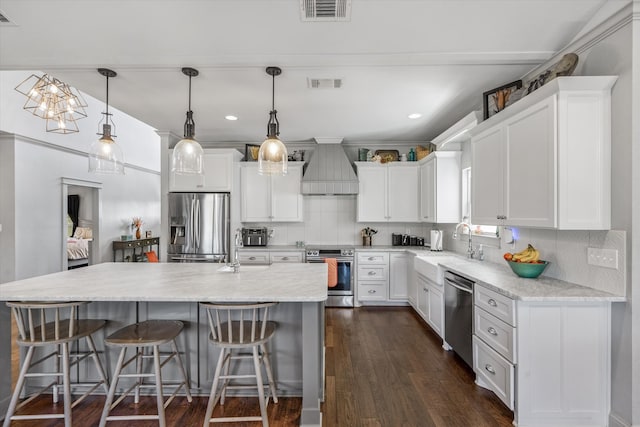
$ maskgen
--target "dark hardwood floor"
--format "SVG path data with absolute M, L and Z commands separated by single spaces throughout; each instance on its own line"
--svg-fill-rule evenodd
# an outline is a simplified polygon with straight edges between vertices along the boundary
M 354 309 L 326 309 L 326 398 L 322 408 L 325 427 L 376 426 L 386 427 L 409 426 L 480 426 L 495 427 L 512 425 L 513 414 L 491 393 L 476 386 L 473 381 L 473 372 L 456 356 L 441 349 L 441 340 L 408 308 L 369 307 Z M 167 410 L 168 426 L 201 426 L 208 398 L 198 397 L 189 405 L 184 398 L 177 398 Z M 282 398 L 279 403 L 269 405 L 269 422 L 272 427 L 298 426 L 302 400 L 298 398 Z M 74 408 L 74 426 L 95 426 L 99 422 L 104 396 L 92 396 Z M 225 403 L 224 413 L 232 414 L 236 411 L 259 413 L 256 399 L 232 398 Z M 56 427 L 64 425 L 61 420 L 45 421 L 23 421 L 11 423 L 17 427 Z M 131 402 L 126 410 L 134 410 L 138 413 L 155 413 L 155 399 L 144 397 L 136 409 Z M 108 426 L 121 427 L 133 425 L 137 427 L 156 426 L 155 422 L 110 422 Z M 40 397 L 31 409 L 49 411 L 52 405 L 49 397 Z M 235 426 L 257 426 L 261 423 L 239 423 Z M 55 408 L 62 412 L 62 404 Z

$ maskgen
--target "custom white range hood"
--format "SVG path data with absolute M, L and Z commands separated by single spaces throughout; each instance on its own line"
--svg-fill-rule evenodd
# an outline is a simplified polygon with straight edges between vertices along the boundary
M 357 194 L 359 189 L 359 181 L 348 158 L 341 144 L 343 138 L 323 138 L 315 137 L 317 145 L 307 167 L 302 180 L 302 193 L 309 195 L 336 195 Z

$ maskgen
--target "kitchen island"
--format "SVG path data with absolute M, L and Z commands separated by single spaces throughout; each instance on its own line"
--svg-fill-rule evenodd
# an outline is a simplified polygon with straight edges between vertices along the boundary
M 272 319 L 278 323 L 278 330 L 270 345 L 275 374 L 280 394 L 302 396 L 301 426 L 318 426 L 322 424 L 320 402 L 323 396 L 324 302 L 327 297 L 327 264 L 274 264 L 270 266 L 240 266 L 240 273 L 233 273 L 219 264 L 203 263 L 106 263 L 8 283 L 0 284 L 0 300 L 45 301 L 73 300 L 94 302 L 86 307 L 81 317 L 109 319 L 104 336 L 127 324 L 152 318 L 182 320 L 186 327 L 177 344 L 184 352 L 194 394 L 208 395 L 217 356 L 208 341 L 209 330 L 205 316 L 198 305 L 199 301 L 231 302 L 274 301 L 281 303 L 272 310 Z M 5 395 L 10 377 L 5 375 L 0 381 L 4 382 L 0 399 L 5 409 L 9 396 Z M 0 328 L 0 346 L 9 344 L 9 328 Z M 0 357 L 0 371 L 10 372 L 10 361 Z M 108 366 L 112 367 L 115 360 L 107 347 L 105 351 Z M 101 341 L 102 335 L 98 335 L 97 342 Z

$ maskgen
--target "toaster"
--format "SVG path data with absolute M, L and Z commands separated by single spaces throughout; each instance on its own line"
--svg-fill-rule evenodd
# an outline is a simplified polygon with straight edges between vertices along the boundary
M 244 246 L 267 246 L 268 234 L 266 226 L 261 228 L 242 228 L 242 241 Z

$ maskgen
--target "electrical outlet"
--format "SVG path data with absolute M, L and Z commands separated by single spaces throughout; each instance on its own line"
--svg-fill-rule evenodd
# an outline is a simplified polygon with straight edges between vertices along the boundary
M 587 248 L 587 260 L 588 264 L 607 268 L 618 269 L 618 251 L 614 249 Z

